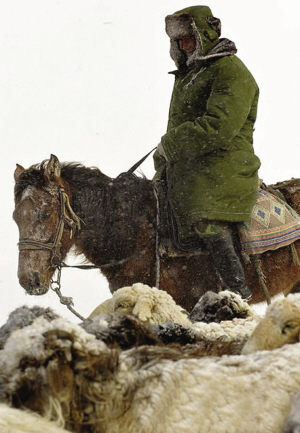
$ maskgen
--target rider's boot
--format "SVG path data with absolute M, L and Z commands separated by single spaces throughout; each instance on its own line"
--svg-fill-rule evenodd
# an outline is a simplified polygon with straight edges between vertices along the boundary
M 244 270 L 240 259 L 235 250 L 231 233 L 228 228 L 219 234 L 205 237 L 204 242 L 211 255 L 214 264 L 220 276 L 230 291 L 232 291 L 240 295 L 245 300 L 250 300 L 252 296 L 252 292 L 246 284 Z

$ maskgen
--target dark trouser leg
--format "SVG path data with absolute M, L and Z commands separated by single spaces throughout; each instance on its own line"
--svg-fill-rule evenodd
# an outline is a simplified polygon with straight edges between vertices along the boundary
M 240 295 L 243 299 L 247 300 L 251 299 L 251 290 L 247 287 L 245 277 L 244 270 L 240 259 L 235 250 L 231 233 L 229 229 L 226 229 L 219 234 L 208 236 L 203 238 L 205 244 L 211 255 L 214 264 L 221 278 L 228 287 L 228 289 Z

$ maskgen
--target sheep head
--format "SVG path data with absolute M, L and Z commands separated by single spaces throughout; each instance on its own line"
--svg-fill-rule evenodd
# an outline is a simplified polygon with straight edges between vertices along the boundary
M 291 344 L 299 342 L 300 322 L 300 309 L 295 303 L 288 299 L 284 298 L 276 301 L 268 307 L 265 317 L 260 321 L 247 342 L 244 347 L 242 353 L 247 354 L 260 350 L 272 350 L 281 347 L 286 344 Z
M 180 307 L 167 292 L 150 287 L 141 283 L 136 283 L 129 287 L 123 287 L 114 292 L 112 298 L 111 298 L 103 303 L 94 310 L 89 317 L 90 320 L 100 314 L 107 313 L 116 313 L 126 315 L 132 315 L 138 318 L 143 324 L 148 325 L 161 324 L 170 321 L 176 322 L 187 326 L 192 325 L 187 315 L 187 312 Z
M 156 292 L 149 287 L 139 284 L 135 284 L 131 287 L 127 287 L 120 289 L 114 293 L 114 311 L 123 314 L 132 314 L 138 318 L 142 322 L 146 324 L 151 323 L 151 320 L 156 303 L 157 299 L 152 295 Z

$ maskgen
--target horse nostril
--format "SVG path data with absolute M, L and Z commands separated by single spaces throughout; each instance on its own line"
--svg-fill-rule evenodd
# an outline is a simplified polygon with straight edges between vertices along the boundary
M 31 273 L 30 276 L 23 275 L 19 276 L 19 282 L 21 286 L 25 289 L 28 294 L 38 296 L 47 293 L 48 289 L 49 288 L 47 284 L 43 282 L 42 278 L 40 273 L 36 271 Z
M 30 279 L 30 285 L 32 288 L 36 288 L 40 287 L 40 274 L 37 272 L 36 271 Z
M 34 275 L 35 287 L 39 287 L 40 285 L 40 274 L 38 272 L 34 273 Z

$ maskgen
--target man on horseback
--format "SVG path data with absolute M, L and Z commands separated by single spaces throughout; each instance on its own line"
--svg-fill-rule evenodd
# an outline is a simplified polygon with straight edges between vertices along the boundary
M 251 298 L 251 292 L 246 284 L 244 272 L 240 259 L 234 247 L 231 231 L 232 223 L 241 223 L 247 221 L 257 196 L 259 159 L 253 152 L 253 131 L 256 118 L 259 90 L 254 78 L 242 62 L 235 56 L 236 50 L 235 44 L 226 38 L 219 39 L 221 27 L 220 20 L 214 17 L 207 6 L 194 6 L 182 10 L 166 17 L 166 30 L 171 42 L 170 54 L 176 65 L 175 82 L 170 107 L 167 131 L 153 156 L 156 172 L 154 179 L 166 179 L 168 187 L 168 198 L 178 227 L 180 238 L 185 239 L 196 233 L 202 238 L 212 257 L 215 266 L 221 278 L 229 289 L 240 294 L 245 299 Z

